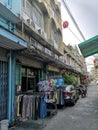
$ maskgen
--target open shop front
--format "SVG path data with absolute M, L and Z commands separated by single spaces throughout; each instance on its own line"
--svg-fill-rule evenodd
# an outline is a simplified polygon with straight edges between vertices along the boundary
M 40 118 L 44 119 L 43 118 L 47 117 L 48 114 L 57 113 L 57 105 L 64 105 L 63 92 L 64 79 L 61 77 L 59 77 L 59 74 L 56 78 L 57 73 L 56 73 L 53 75 L 52 76 L 53 72 L 49 72 L 48 78 L 47 79 L 43 79 L 42 76 L 42 71 L 41 69 L 37 69 L 30 67 L 20 65 L 22 64 L 17 64 L 16 67 L 16 81 L 17 85 L 16 90 L 16 101 L 17 99 L 16 106 L 16 115 L 17 119 L 19 119 L 23 121 L 29 119 L 36 120 Z
M 24 120 L 30 119 L 37 120 L 38 118 L 42 118 L 46 117 L 46 107 L 45 103 L 43 99 L 43 93 L 39 93 L 38 90 L 38 84 L 37 86 L 39 75 L 39 71 L 42 71 L 38 69 L 36 69 L 31 67 L 23 66 L 22 65 L 18 63 L 16 66 L 16 95 L 15 116 L 18 119 L 23 121 Z M 40 112 L 43 110 L 44 110 L 44 112 Z M 43 115 L 40 114 L 44 113 L 43 114 Z

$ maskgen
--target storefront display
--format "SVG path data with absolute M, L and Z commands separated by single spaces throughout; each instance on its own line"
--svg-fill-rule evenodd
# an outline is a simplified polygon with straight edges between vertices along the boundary
M 62 95 L 61 91 L 57 92 L 58 88 L 63 86 L 64 84 L 64 79 L 62 78 L 53 79 L 45 80 L 40 80 L 38 83 L 38 70 L 30 67 L 22 66 L 21 67 L 21 71 L 16 72 L 18 76 L 18 74 L 22 75 L 20 77 L 20 78 L 17 76 L 17 82 L 21 83 L 22 84 L 18 84 L 16 90 L 17 90 L 16 105 L 16 115 L 18 119 L 23 121 L 24 120 L 30 120 L 28 119 L 36 120 L 40 118 L 45 118 L 47 116 L 48 112 L 53 112 L 57 113 L 57 104 L 63 104 L 61 98 L 62 100 Z M 19 70 L 20 70 L 20 66 L 18 66 Z M 19 73 L 21 72 L 21 74 Z M 21 82 L 20 80 L 21 78 Z
M 64 84 L 64 79 L 62 78 L 57 78 L 59 79 L 54 79 L 44 80 L 40 80 L 38 84 L 39 86 L 39 91 L 51 91 L 55 89 L 55 88 L 62 87 Z
M 42 80 L 40 80 L 38 84 L 39 84 L 39 91 L 45 92 L 45 99 L 47 106 L 47 110 L 50 112 L 54 111 L 56 113 L 57 112 L 56 107 L 57 109 L 57 105 L 64 105 L 63 89 L 64 83 L 64 79 L 62 78 L 58 78 L 56 79 Z M 49 109 L 50 108 L 52 109 Z

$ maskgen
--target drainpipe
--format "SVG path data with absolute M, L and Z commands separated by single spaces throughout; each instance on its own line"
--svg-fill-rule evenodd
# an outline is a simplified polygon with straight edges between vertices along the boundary
M 16 57 L 14 53 L 13 52 L 12 59 L 12 64 L 11 73 L 12 73 L 11 77 L 12 75 L 11 79 L 12 83 L 11 81 L 12 88 L 11 86 L 12 90 L 12 105 L 11 103 L 12 109 L 12 122 L 14 119 L 14 115 L 15 111 L 14 113 L 15 109 L 14 111 L 15 106 L 14 108 L 15 102 L 14 104 L 15 100 L 15 61 Z
M 12 61 L 11 54 L 11 50 L 9 54 L 8 65 L 8 89 L 9 87 L 8 96 L 8 120 L 11 121 L 11 115 L 12 117 L 11 112 L 12 109 L 11 108 L 11 102 L 12 104 L 11 99 L 12 94 L 11 83 L 11 69 Z
M 14 118 L 14 105 L 15 91 L 15 76 L 14 78 L 15 72 L 14 74 L 15 70 L 15 54 L 11 52 L 13 51 L 10 51 L 9 56 L 9 60 L 8 61 L 9 65 L 8 69 L 9 69 L 8 73 L 9 71 L 8 75 L 9 79 L 8 77 L 8 85 L 9 89 L 8 94 L 8 100 L 9 98 L 8 103 L 8 118 L 10 123 Z

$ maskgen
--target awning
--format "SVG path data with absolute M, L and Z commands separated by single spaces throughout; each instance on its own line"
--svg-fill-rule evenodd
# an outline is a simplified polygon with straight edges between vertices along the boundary
M 84 57 L 87 57 L 92 55 L 98 53 L 98 35 L 94 36 L 96 37 L 90 38 L 90 39 L 83 42 L 78 45 L 80 49 L 82 54 L 83 54 Z
M 2 28 L 0 28 L 0 47 L 2 47 L 6 49 L 15 50 L 20 50 L 26 48 L 27 48 L 27 42 L 26 42 L 22 39 L 14 34 Z

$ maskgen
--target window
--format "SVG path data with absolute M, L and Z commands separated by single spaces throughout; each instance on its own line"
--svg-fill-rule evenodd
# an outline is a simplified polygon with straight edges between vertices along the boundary
M 34 5 L 32 11 L 32 18 L 35 24 L 41 28 L 44 28 L 44 24 L 43 15 L 39 8 L 38 7 Z
M 29 17 L 31 17 L 32 6 L 31 5 L 27 0 L 26 3 L 26 12 Z
M 36 91 L 36 85 L 38 81 L 38 70 L 35 70 L 35 69 L 23 66 L 22 67 L 22 89 L 21 87 L 23 93 L 24 92 L 29 90 Z
M 23 9 L 24 9 L 26 13 L 29 17 L 37 26 L 38 27 L 40 28 L 38 29 L 43 29 L 44 31 L 44 21 L 43 14 L 40 9 L 34 2 L 35 1 L 29 2 L 31 1 L 26 0 L 26 2 L 23 0 Z
M 57 36 L 58 36 L 55 30 L 56 29 L 52 29 L 51 34 L 51 39 L 53 44 L 56 49 L 58 49 L 58 40 Z

